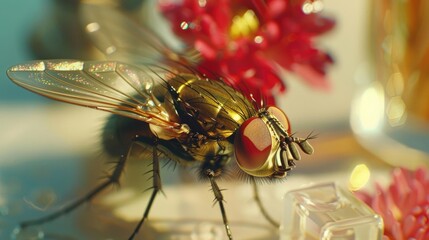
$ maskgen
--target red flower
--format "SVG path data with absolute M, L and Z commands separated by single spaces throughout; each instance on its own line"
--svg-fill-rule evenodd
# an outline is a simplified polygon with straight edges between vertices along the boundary
M 380 185 L 376 185 L 376 195 L 371 195 L 364 192 L 357 192 L 358 197 L 374 209 L 378 214 L 382 216 L 384 223 L 384 239 L 396 239 L 394 240 L 411 239 L 420 240 L 429 239 L 429 171 L 423 167 L 414 172 L 403 169 L 394 169 L 392 182 L 387 189 L 383 189 Z
M 286 69 L 299 75 L 311 85 L 320 88 L 324 88 L 328 86 L 325 76 L 325 70 L 327 66 L 333 63 L 332 58 L 327 54 L 314 47 L 313 38 L 331 29 L 334 25 L 334 21 L 321 16 L 317 12 L 322 0 L 227 0 L 184 0 L 179 2 L 175 1 L 160 3 L 161 10 L 172 24 L 174 32 L 188 44 L 196 49 L 201 53 L 202 59 L 198 67 L 200 71 L 207 74 L 218 73 L 228 78 L 236 86 L 245 86 L 245 92 L 261 94 L 268 97 L 268 102 L 272 104 L 274 100 L 273 94 L 285 92 L 286 88 L 280 73 L 280 67 Z

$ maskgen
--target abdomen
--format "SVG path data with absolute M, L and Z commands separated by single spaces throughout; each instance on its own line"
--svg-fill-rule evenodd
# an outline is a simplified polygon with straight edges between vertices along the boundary
M 102 131 L 102 146 L 104 151 L 110 155 L 116 157 L 127 154 L 133 141 L 139 141 L 140 147 L 133 148 L 132 157 L 138 158 L 142 156 L 148 159 L 140 159 L 143 160 L 147 160 L 151 161 L 152 154 L 147 154 L 152 152 L 154 142 L 156 138 L 151 132 L 148 124 L 144 122 L 116 115 L 111 115 L 108 119 Z M 159 157 L 173 160 L 181 164 L 186 164 L 195 162 L 194 157 L 184 150 L 181 145 L 177 140 L 165 140 L 157 139 L 156 142 L 158 151 L 164 153 Z

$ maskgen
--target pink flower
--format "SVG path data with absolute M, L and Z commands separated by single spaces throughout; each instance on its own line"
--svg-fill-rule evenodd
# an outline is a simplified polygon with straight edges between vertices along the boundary
M 274 104 L 274 94 L 285 92 L 286 88 L 280 72 L 280 67 L 299 75 L 312 86 L 322 88 L 327 88 L 328 84 L 325 77 L 326 67 L 334 62 L 330 55 L 319 50 L 314 46 L 313 38 L 333 28 L 335 22 L 314 12 L 304 12 L 303 8 L 304 4 L 321 3 L 320 0 L 268 0 L 264 1 L 256 0 L 197 0 L 165 1 L 160 4 L 161 10 L 172 25 L 174 32 L 188 44 L 196 49 L 201 53 L 202 59 L 197 69 L 206 74 L 217 73 L 228 78 L 235 87 L 245 86 L 244 90 L 248 93 L 260 94 L 267 97 L 268 103 Z
M 387 189 L 383 189 L 380 185 L 376 184 L 376 192 L 374 196 L 364 192 L 357 192 L 358 197 L 370 206 L 383 218 L 384 224 L 384 239 L 393 239 L 397 240 L 408 239 L 422 240 L 429 239 L 429 171 L 425 168 L 421 168 L 413 172 L 401 168 L 393 170 L 393 177 L 392 182 Z

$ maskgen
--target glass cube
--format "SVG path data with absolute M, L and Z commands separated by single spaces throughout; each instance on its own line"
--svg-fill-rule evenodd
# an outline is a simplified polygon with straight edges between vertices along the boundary
M 280 228 L 280 240 L 303 240 L 312 239 L 335 240 L 344 240 L 361 239 L 365 240 L 382 239 L 383 233 L 383 225 L 382 218 L 364 203 L 358 199 L 350 192 L 337 186 L 335 183 L 324 183 L 288 192 L 284 198 L 284 207 L 281 227 Z

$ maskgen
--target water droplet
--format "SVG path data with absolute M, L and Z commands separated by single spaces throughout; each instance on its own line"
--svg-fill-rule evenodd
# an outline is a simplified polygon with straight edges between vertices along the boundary
M 257 36 L 254 38 L 254 42 L 258 44 L 262 43 L 264 39 L 262 36 Z
M 100 28 L 100 27 L 99 23 L 95 22 L 91 22 L 93 23 L 89 23 L 86 27 L 86 31 L 90 33 L 98 31 Z
M 207 223 L 202 223 L 197 225 L 191 234 L 191 239 L 194 240 L 220 240 L 225 238 L 224 234 L 224 230 L 222 225 L 217 225 L 210 223 L 205 222 Z
M 181 23 L 180 26 L 183 30 L 185 30 L 189 28 L 189 24 L 188 23 L 184 21 L 184 22 Z
M 24 198 L 24 201 L 29 205 L 35 209 L 44 210 L 45 210 L 52 206 L 52 204 L 56 201 L 57 197 L 56 193 L 51 189 L 38 189 L 29 196 L 29 198 Z
M 17 227 L 17 228 L 14 229 L 11 235 L 11 239 L 14 240 L 43 240 L 45 237 L 45 235 L 43 231 L 37 228 L 25 228 L 25 229 Z

